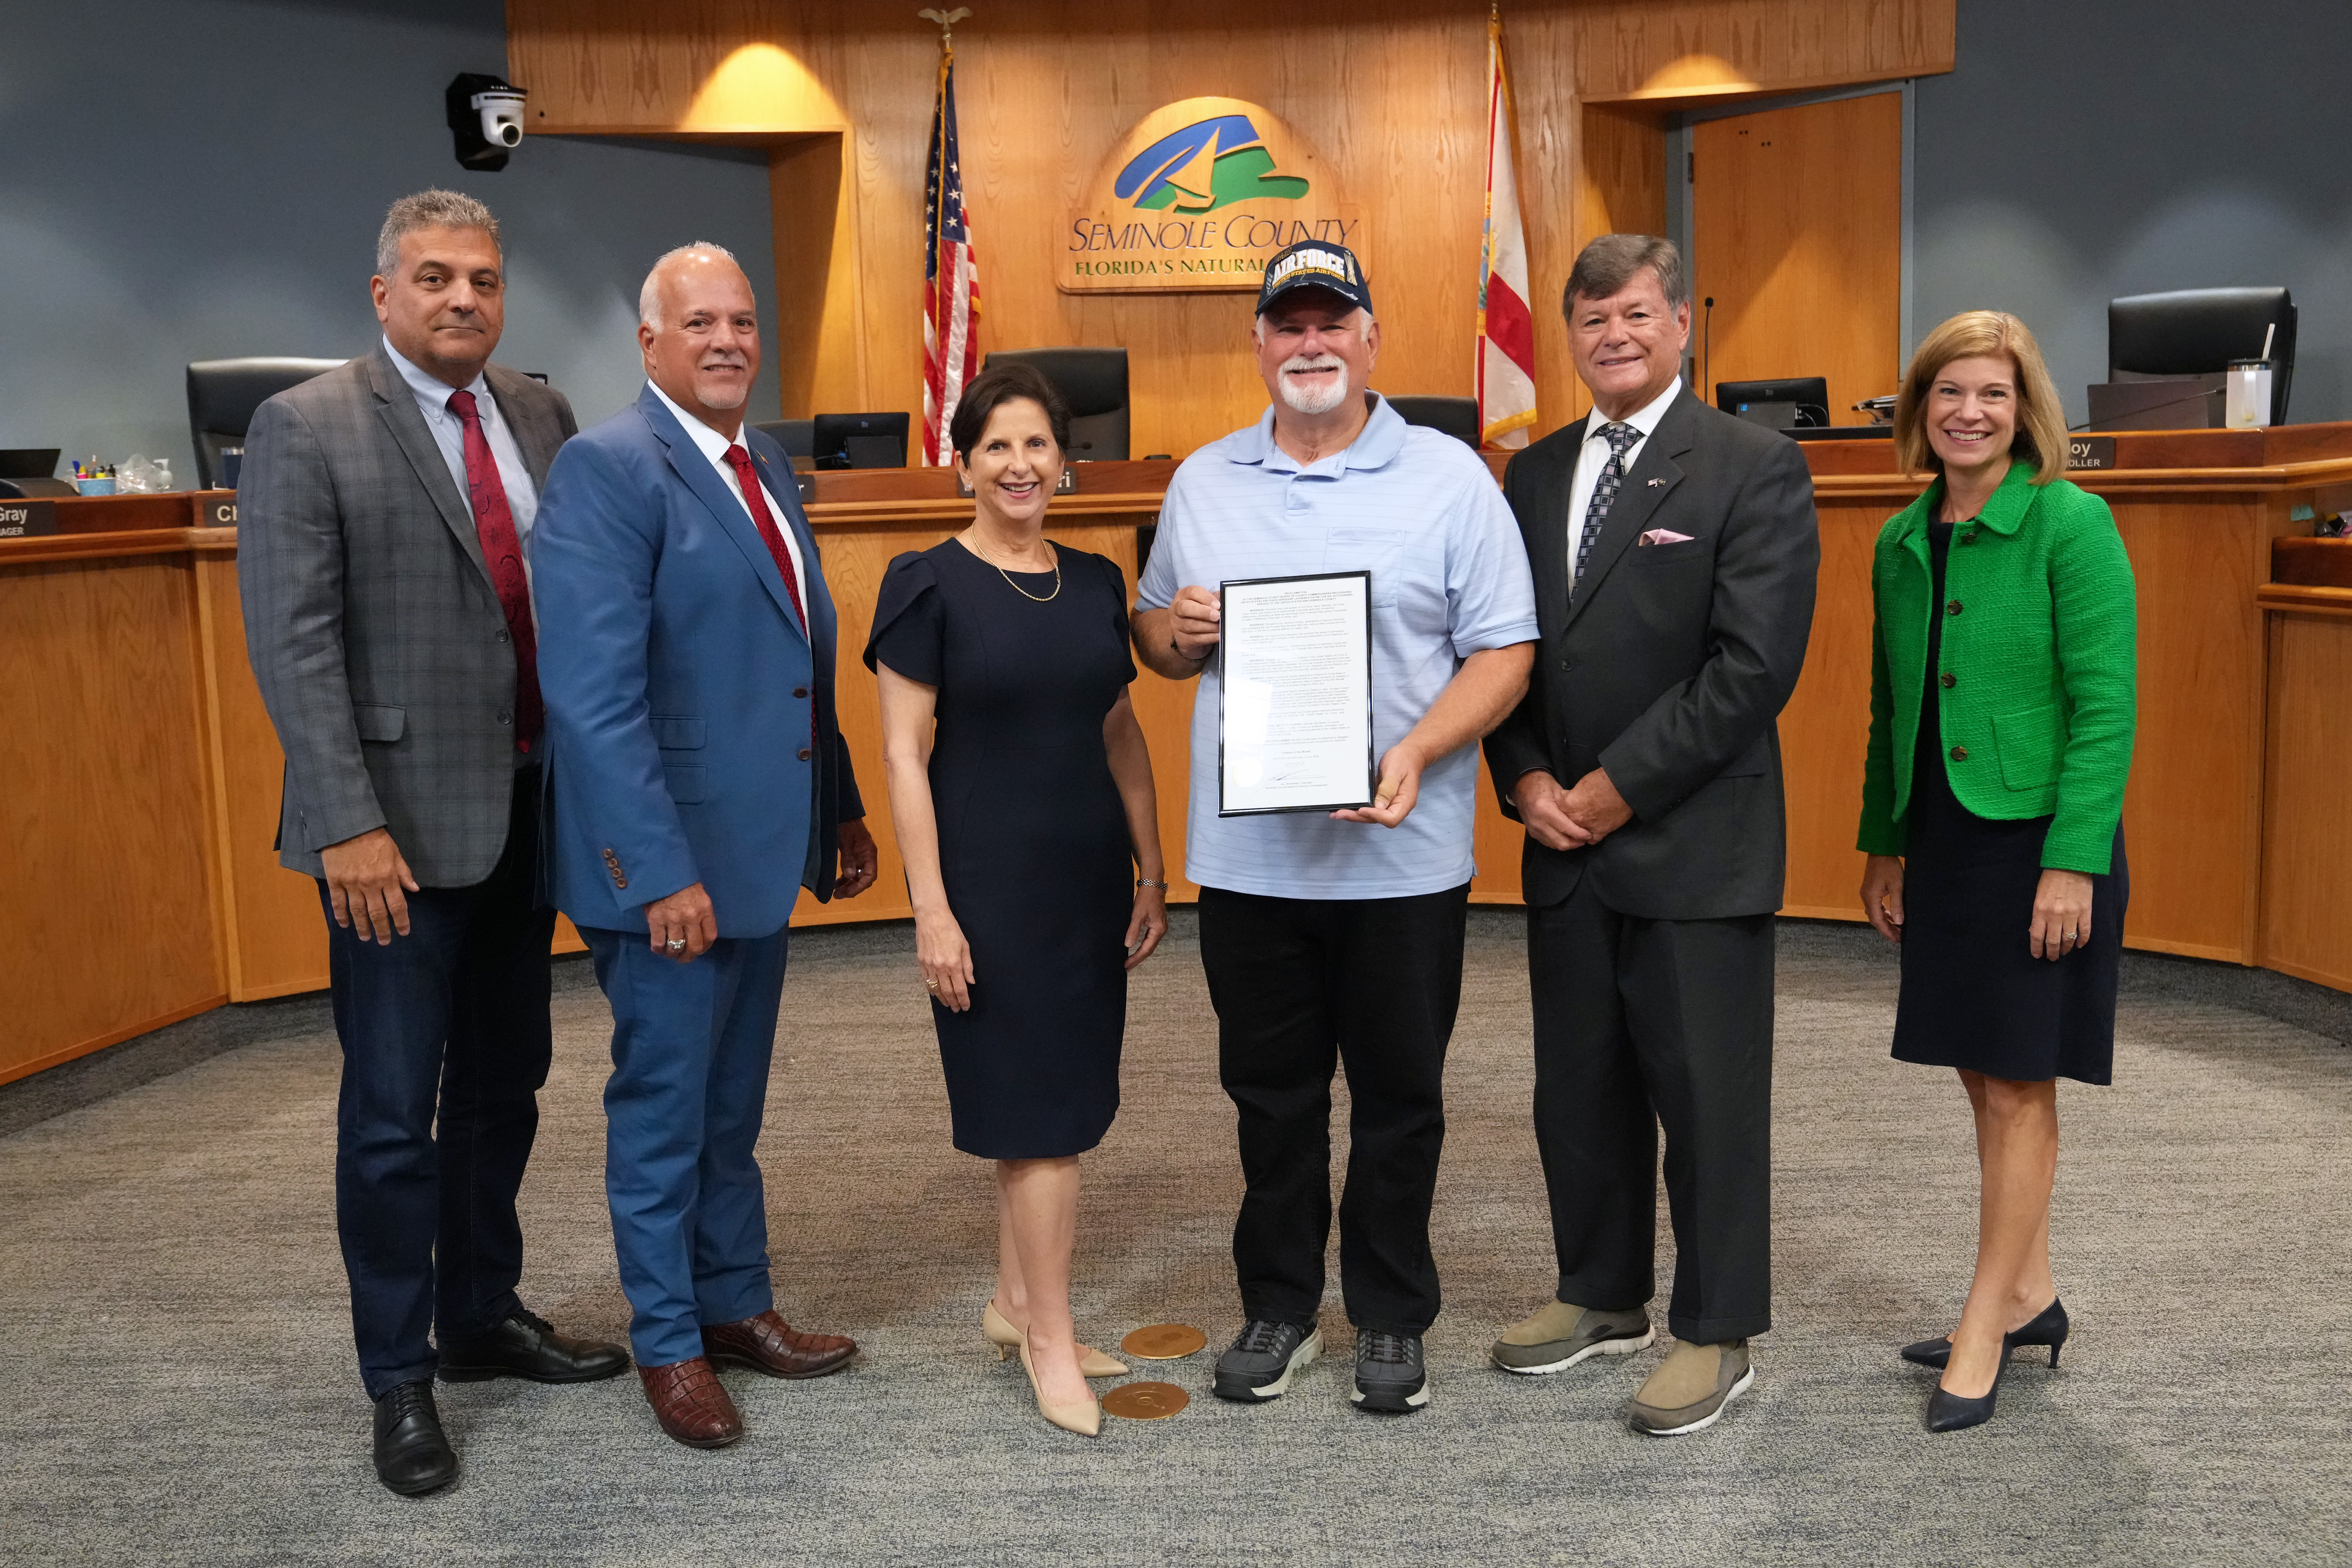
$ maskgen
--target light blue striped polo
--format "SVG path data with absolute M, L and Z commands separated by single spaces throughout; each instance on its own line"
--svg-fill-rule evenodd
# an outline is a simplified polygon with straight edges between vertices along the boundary
M 1461 440 L 1408 424 L 1382 398 L 1351 447 L 1303 468 L 1275 443 L 1271 406 L 1257 423 L 1195 451 L 1172 478 L 1138 596 L 1140 608 L 1165 608 L 1181 586 L 1359 569 L 1370 572 L 1375 755 L 1382 755 L 1416 723 L 1470 653 L 1538 639 L 1532 577 L 1515 520 L 1484 462 Z M 1202 886 L 1269 896 L 1325 899 L 1391 898 L 1444 891 L 1471 879 L 1477 746 L 1465 746 L 1424 772 L 1415 809 L 1395 830 L 1308 813 L 1218 817 L 1217 681 L 1214 659 L 1200 679 L 1193 710 L 1186 875 Z

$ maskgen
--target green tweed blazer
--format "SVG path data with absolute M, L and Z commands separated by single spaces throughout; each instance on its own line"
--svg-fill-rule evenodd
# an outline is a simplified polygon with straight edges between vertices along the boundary
M 2136 721 L 2136 586 L 2129 561 L 2106 503 L 2063 479 L 2035 487 L 2030 466 L 2015 463 L 1974 522 L 1959 527 L 1948 554 L 1945 605 L 1934 604 L 1927 528 L 1943 499 L 1941 479 L 1884 527 L 1874 548 L 1871 719 L 1858 847 L 1870 854 L 1903 854 L 1931 616 L 1945 615 L 1939 664 L 1941 749 L 1958 801 L 1979 817 L 2011 820 L 2053 815 L 2040 861 L 2044 868 L 2107 874 L 2129 769 Z

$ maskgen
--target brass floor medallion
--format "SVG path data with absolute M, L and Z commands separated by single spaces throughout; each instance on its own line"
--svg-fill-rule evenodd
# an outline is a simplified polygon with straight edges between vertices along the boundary
M 1190 1395 L 1178 1385 L 1159 1382 L 1140 1382 L 1121 1384 L 1107 1392 L 1101 1398 L 1102 1410 L 1115 1416 L 1130 1420 L 1156 1420 L 1174 1415 L 1189 1406 Z
M 1170 1360 L 1188 1356 L 1204 1348 L 1208 1342 L 1205 1334 L 1198 1328 L 1178 1323 L 1161 1323 L 1143 1327 L 1131 1331 L 1121 1341 L 1121 1349 L 1129 1355 L 1147 1360 Z

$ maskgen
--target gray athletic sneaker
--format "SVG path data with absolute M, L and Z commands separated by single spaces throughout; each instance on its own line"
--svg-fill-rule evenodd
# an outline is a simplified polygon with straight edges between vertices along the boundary
M 1508 1328 L 1490 1349 L 1491 1359 L 1505 1370 L 1525 1374 L 1545 1374 L 1563 1370 L 1595 1355 L 1623 1355 L 1649 1347 L 1654 1341 L 1654 1330 L 1643 1309 L 1606 1312 L 1554 1300 L 1528 1318 Z
M 1430 1398 L 1421 1337 L 1360 1329 L 1357 1346 L 1355 1391 L 1350 1397 L 1362 1410 L 1409 1414 L 1423 1407 Z
M 1270 1400 L 1283 1394 L 1294 1373 L 1313 1362 L 1321 1352 L 1322 1342 L 1318 1329 L 1265 1320 L 1250 1320 L 1232 1345 L 1218 1357 L 1212 1389 L 1219 1397 L 1242 1402 Z

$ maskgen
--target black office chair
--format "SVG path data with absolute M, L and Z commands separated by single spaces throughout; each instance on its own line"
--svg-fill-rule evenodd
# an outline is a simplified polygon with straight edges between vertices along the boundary
M 187 363 L 186 387 L 199 489 L 217 489 L 235 482 L 222 463 L 224 448 L 239 455 L 254 412 L 267 398 L 345 363 L 343 360 L 284 357 L 247 357 Z
M 984 358 L 982 369 L 1000 363 L 1031 364 L 1055 386 L 1069 407 L 1071 420 L 1069 458 L 1076 460 L 1128 460 L 1130 449 L 1128 352 L 1123 348 L 1059 347 L 992 353 Z
M 1475 449 L 1481 446 L 1481 432 L 1476 400 L 1470 397 L 1423 395 L 1397 395 L 1385 398 L 1408 425 L 1432 428 L 1460 439 Z
M 2266 333 L 2272 333 L 2273 403 L 2271 424 L 2285 423 L 2294 360 L 2298 310 L 2285 287 L 2242 287 L 2180 290 L 2113 299 L 2109 305 L 2109 382 L 2132 382 L 2226 373 L 2230 361 L 2261 356 Z
M 814 419 L 783 419 L 771 422 L 755 422 L 752 426 L 778 443 L 788 458 L 814 458 Z

